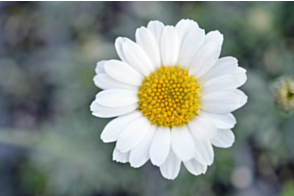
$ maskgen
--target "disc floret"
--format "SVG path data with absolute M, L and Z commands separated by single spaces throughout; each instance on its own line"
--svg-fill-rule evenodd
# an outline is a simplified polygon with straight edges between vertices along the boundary
M 198 115 L 200 103 L 200 96 L 199 92 L 200 84 L 198 84 L 195 78 L 189 75 L 187 70 L 183 69 L 179 65 L 176 67 L 172 66 L 172 67 L 161 66 L 158 70 L 150 74 L 143 82 L 138 93 L 139 99 L 139 108 L 142 114 L 148 118 L 151 122 L 151 124 L 156 124 L 159 126 L 166 126 L 172 128 L 175 126 L 182 126 L 190 121 L 194 117 Z

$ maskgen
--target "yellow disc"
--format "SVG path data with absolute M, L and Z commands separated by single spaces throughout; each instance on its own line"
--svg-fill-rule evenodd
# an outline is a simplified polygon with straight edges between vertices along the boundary
M 139 100 L 139 109 L 143 115 L 147 117 L 151 122 L 151 124 L 156 124 L 159 126 L 166 126 L 172 128 L 175 126 L 182 126 L 187 123 L 197 115 L 198 115 L 200 103 L 200 96 L 199 92 L 200 84 L 198 84 L 195 78 L 189 75 L 187 70 L 181 69 L 180 65 L 176 67 L 173 66 L 169 68 L 165 66 L 161 66 L 158 70 L 150 74 L 150 76 L 145 79 L 141 85 L 140 90 L 138 94 Z

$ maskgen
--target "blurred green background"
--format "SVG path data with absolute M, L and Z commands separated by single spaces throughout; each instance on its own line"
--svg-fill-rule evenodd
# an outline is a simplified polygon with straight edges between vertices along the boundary
M 288 2 L 119 2 L 0 2 L 0 196 L 125 196 L 150 195 L 177 196 L 181 195 L 212 196 L 294 196 L 294 113 L 281 111 L 276 105 L 270 90 L 271 81 L 277 77 L 287 74 L 294 74 L 294 3 Z M 183 166 L 177 180 L 169 181 L 162 178 L 157 168 L 148 163 L 138 169 L 131 168 L 128 164 L 120 164 L 112 161 L 112 151 L 115 143 L 105 144 L 100 140 L 100 134 L 103 128 L 110 119 L 100 119 L 90 115 L 89 106 L 99 89 L 95 87 L 92 79 L 95 74 L 94 68 L 98 60 L 118 58 L 114 48 L 115 37 L 124 36 L 134 39 L 136 28 L 147 25 L 150 20 L 160 20 L 166 24 L 175 25 L 182 17 L 196 20 L 200 27 L 207 31 L 218 30 L 225 35 L 221 56 L 235 56 L 239 61 L 239 65 L 247 69 L 248 81 L 241 89 L 249 96 L 248 103 L 235 113 L 238 123 L 233 130 L 236 136 L 235 144 L 229 149 L 215 149 L 215 161 L 205 175 L 195 177 L 187 172 Z

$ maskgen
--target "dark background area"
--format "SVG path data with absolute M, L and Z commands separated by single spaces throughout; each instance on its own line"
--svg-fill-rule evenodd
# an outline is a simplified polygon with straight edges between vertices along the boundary
M 155 195 L 176 196 L 180 195 L 223 196 L 294 196 L 294 122 L 293 113 L 284 111 L 278 108 L 270 91 L 271 82 L 277 77 L 294 74 L 294 4 L 289 2 L 99 2 L 0 2 L 0 196 L 118 196 Z M 177 179 L 173 181 L 166 180 L 159 174 L 159 170 L 149 163 L 138 169 L 131 168 L 128 164 L 120 164 L 112 161 L 112 151 L 114 144 L 104 144 L 100 139 L 100 134 L 109 119 L 100 119 L 90 115 L 89 106 L 99 89 L 94 85 L 92 80 L 96 63 L 101 60 L 118 58 L 114 48 L 114 41 L 119 35 L 134 39 L 136 28 L 147 25 L 150 20 L 159 20 L 167 24 L 174 25 L 182 18 L 194 19 L 204 31 L 218 30 L 225 35 L 221 56 L 235 56 L 239 61 L 239 66 L 247 68 L 248 80 L 241 89 L 249 96 L 248 103 L 242 108 L 234 113 L 238 122 L 233 130 L 236 136 L 235 144 L 229 149 L 215 149 L 215 161 L 205 175 L 195 177 L 187 172 L 183 166 Z

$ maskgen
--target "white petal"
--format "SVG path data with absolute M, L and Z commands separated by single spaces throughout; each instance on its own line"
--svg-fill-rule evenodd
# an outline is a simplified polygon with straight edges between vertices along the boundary
M 207 169 L 207 166 L 202 164 L 196 160 L 194 159 L 192 159 L 192 160 L 184 162 L 184 164 L 187 170 L 192 174 L 197 176 L 201 174 L 205 174 Z
M 190 31 L 184 39 L 182 43 L 179 58 L 179 63 L 183 68 L 188 69 L 189 69 L 191 62 L 196 55 L 198 51 L 204 42 L 205 40 L 205 34 L 204 30 L 201 29 L 197 27 L 197 28 L 194 29 Z
M 186 126 L 182 126 L 184 127 L 176 127 L 172 128 L 171 133 L 171 143 L 173 150 L 177 156 L 178 157 L 183 161 L 187 161 L 193 158 L 194 156 L 194 150 L 195 148 L 193 139 L 188 130 Z
M 137 111 L 134 111 L 134 112 L 124 115 L 120 116 L 117 118 L 109 122 L 105 127 L 101 135 L 101 138 L 103 142 L 107 143 L 116 141 L 118 139 L 119 135 L 125 127 L 133 121 L 137 119 L 142 116 L 141 112 Z
M 123 62 L 127 63 L 127 61 L 124 55 L 122 46 L 123 44 L 127 39 L 128 38 L 118 37 L 115 41 L 115 48 L 117 53 L 119 57 Z
M 164 28 L 164 24 L 162 22 L 158 21 L 150 21 L 147 26 L 147 28 L 153 35 L 159 47 L 160 41 L 160 40 L 163 28 Z
M 110 107 L 119 107 L 131 105 L 137 103 L 139 100 L 137 91 L 128 90 L 124 89 L 107 89 L 109 90 L 104 90 L 100 92 L 96 95 L 96 99 L 97 103 L 103 106 Z
M 239 97 L 235 94 L 231 92 L 215 92 L 217 93 L 212 93 L 205 95 L 200 99 L 202 99 L 201 108 L 206 111 L 214 113 L 228 113 L 233 111 L 240 107 Z
M 217 133 L 217 129 L 215 125 L 210 121 L 205 118 L 204 118 L 201 116 L 196 116 L 193 120 L 189 122 L 189 127 L 194 137 L 200 140 L 207 140 L 213 138 Z
M 116 147 L 113 152 L 113 160 L 117 162 L 123 163 L 127 163 L 129 159 L 129 156 L 130 152 L 123 153 L 118 150 L 117 149 Z
M 143 49 L 150 59 L 154 67 L 154 68 L 158 68 L 161 66 L 161 62 L 160 55 L 159 46 L 156 41 L 154 37 L 150 31 L 146 28 L 144 27 L 140 27 L 142 28 L 138 28 L 136 32 L 136 41 L 139 46 Z
M 199 78 L 209 71 L 215 64 L 217 62 L 221 49 L 221 48 L 223 41 L 223 35 L 218 32 L 220 31 L 210 31 L 205 37 L 205 42 L 197 55 L 194 59 L 191 66 L 192 69 L 190 71 L 192 72 L 189 74 L 195 74 L 196 71 L 196 77 Z
M 123 45 L 123 50 L 125 57 L 130 65 L 136 70 L 144 76 L 149 76 L 151 72 L 155 71 L 154 70 L 154 66 L 152 64 L 152 63 L 147 55 L 141 47 L 137 44 L 130 40 L 127 40 Z
M 217 77 L 208 81 L 207 82 L 203 84 L 202 91 L 201 91 L 203 95 L 215 92 L 224 91 L 231 91 L 237 88 L 238 86 L 238 79 L 235 77 L 228 75 L 222 75 L 224 76 Z
M 156 126 L 151 126 L 147 133 L 140 143 L 134 148 L 131 150 L 130 157 L 129 161 L 131 166 L 135 168 L 141 167 L 143 165 L 149 160 L 149 151 L 152 140 L 157 128 Z
M 223 35 L 218 31 L 212 31 L 208 33 L 207 34 L 205 38 L 205 41 L 206 43 L 211 42 L 215 42 L 220 44 L 221 46 L 223 42 Z
M 180 47 L 179 44 L 179 39 L 176 31 L 174 27 L 172 26 L 165 26 L 162 33 L 160 43 L 160 49 L 162 61 L 163 65 L 168 66 L 173 66 L 177 65 L 179 54 Z
M 104 60 L 102 61 L 97 62 L 97 64 L 95 70 L 96 74 L 100 74 L 105 73 L 104 66 L 104 65 L 107 61 Z
M 119 137 L 116 144 L 116 148 L 123 153 L 128 151 L 132 149 L 143 139 L 150 127 L 150 123 L 148 119 L 145 117 L 140 117 L 129 124 L 125 127 L 119 136 Z
M 212 146 L 209 140 L 204 140 L 206 141 L 199 140 L 195 138 L 194 137 L 195 149 L 195 159 L 201 163 L 201 164 L 206 165 L 211 165 L 213 162 L 214 158 L 214 154 Z
M 175 154 L 172 149 L 171 149 L 168 155 L 168 156 L 165 161 L 160 167 L 160 171 L 163 177 L 167 179 L 171 180 L 175 179 L 178 175 L 180 170 L 181 165 L 181 161 Z
M 238 62 L 236 58 L 228 56 L 229 57 L 223 57 L 219 59 L 218 60 L 216 64 L 205 74 L 199 79 L 203 81 L 208 81 L 214 78 L 224 75 L 232 74 L 237 70 L 238 66 Z
M 126 63 L 116 60 L 111 60 L 104 64 L 104 66 L 105 70 L 108 75 L 117 80 L 124 83 L 137 86 L 140 86 L 143 80 L 144 79 L 142 75 L 137 72 L 136 70 Z
M 153 164 L 157 166 L 160 166 L 166 159 L 168 155 L 170 150 L 171 140 L 171 136 L 170 129 L 167 127 L 159 127 L 156 132 L 154 136 L 153 140 L 150 147 L 150 159 Z
M 193 60 L 189 69 L 189 74 L 194 76 L 197 78 L 199 78 L 209 71 L 215 64 L 217 61 L 221 51 L 221 44 L 217 42 L 207 42 L 209 43 L 204 43 L 204 44 L 200 49 Z
M 189 19 L 183 19 L 181 20 L 177 23 L 175 27 L 178 33 L 180 43 L 182 42 L 189 33 L 191 31 L 195 29 L 199 29 L 199 27 L 197 23 L 197 22 L 194 21 Z
M 243 106 L 247 103 L 248 98 L 246 94 L 242 91 L 238 89 L 237 89 L 233 91 L 234 94 L 238 96 L 238 108 L 242 107 Z
M 234 116 L 230 113 L 225 113 L 219 114 L 203 111 L 201 111 L 199 115 L 202 117 L 207 119 L 214 123 L 215 125 L 218 129 L 229 129 L 234 127 L 236 123 L 236 120 Z
M 245 74 L 247 72 L 246 69 L 242 68 L 243 67 L 239 67 L 235 70 L 234 74 Z
M 246 74 L 238 74 L 240 75 L 236 75 L 234 76 L 238 79 L 238 83 L 237 87 L 239 87 L 243 85 L 247 80 L 247 78 Z
M 96 86 L 100 88 L 101 89 L 114 89 L 112 88 L 120 89 L 124 89 L 137 90 L 138 92 L 138 87 L 136 86 L 131 85 L 120 82 L 114 79 L 107 74 L 106 73 L 104 74 L 95 75 L 93 79 Z
M 135 110 L 138 106 L 137 102 L 136 104 L 134 104 L 130 105 L 121 107 L 108 107 L 102 106 L 95 101 L 93 101 L 90 107 L 90 111 L 91 110 L 93 115 L 102 118 L 108 118 L 122 115 L 127 114 Z
M 196 160 L 203 165 L 208 165 L 209 160 L 207 160 L 207 158 L 200 153 L 202 153 L 201 149 L 197 148 L 199 144 L 197 145 L 195 145 L 195 152 L 194 156 L 195 160 Z
M 238 79 L 238 87 L 242 86 L 247 80 L 246 71 L 244 68 L 238 67 L 234 73 L 233 75 Z
M 235 138 L 234 134 L 231 130 L 227 129 L 223 130 L 219 129 L 217 134 L 214 138 L 210 140 L 213 145 L 217 147 L 223 148 L 227 148 L 231 147 L 235 140 Z

